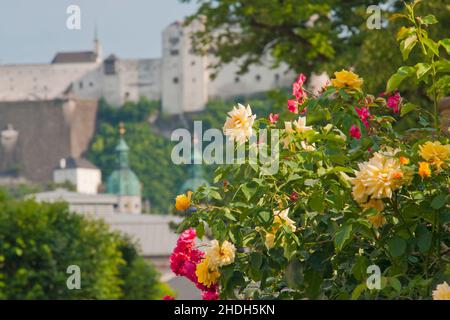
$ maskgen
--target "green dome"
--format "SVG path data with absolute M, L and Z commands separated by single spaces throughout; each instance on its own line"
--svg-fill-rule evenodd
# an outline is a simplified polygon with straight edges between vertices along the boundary
M 108 178 L 106 187 L 107 193 L 119 195 L 134 196 L 141 196 L 141 185 L 139 180 L 134 172 L 130 169 L 129 164 L 128 156 L 129 148 L 126 143 L 122 136 L 118 145 L 115 150 L 118 155 L 117 167 Z
M 119 195 L 136 196 L 141 196 L 141 187 L 140 182 L 135 173 L 131 170 L 127 168 L 123 168 L 114 171 L 107 180 L 107 193 Z

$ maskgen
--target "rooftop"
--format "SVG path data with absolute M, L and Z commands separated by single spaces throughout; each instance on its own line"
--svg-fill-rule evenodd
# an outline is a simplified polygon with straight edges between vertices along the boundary
M 83 51 L 81 52 L 58 52 L 55 56 L 52 61 L 52 64 L 63 63 L 89 63 L 96 62 L 97 60 L 97 54 L 93 51 Z
M 78 158 L 68 157 L 69 158 L 65 158 L 61 159 L 60 163 L 56 170 L 61 169 L 77 169 L 75 168 L 84 169 L 95 169 L 99 170 L 100 169 L 86 159 L 82 158 Z
M 37 193 L 29 196 L 28 198 L 34 198 L 40 202 L 67 202 L 71 204 L 109 204 L 113 205 L 117 203 L 117 197 L 113 195 L 107 194 L 98 194 L 94 195 L 68 191 L 64 189 L 57 189 L 52 191 Z

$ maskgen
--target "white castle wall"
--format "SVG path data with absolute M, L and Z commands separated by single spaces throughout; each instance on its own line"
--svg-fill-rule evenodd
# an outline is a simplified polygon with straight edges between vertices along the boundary
M 0 101 L 38 100 L 42 100 L 53 99 L 61 96 L 64 91 L 72 84 L 77 85 L 78 80 L 82 78 L 94 70 L 98 66 L 94 63 L 74 63 L 72 64 L 36 64 L 14 65 L 0 65 Z
M 61 97 L 68 93 L 80 99 L 98 99 L 103 97 L 111 104 L 118 107 L 127 101 L 136 101 L 142 96 L 152 100 L 162 100 L 162 112 L 171 115 L 203 110 L 208 100 L 212 98 L 225 98 L 262 92 L 275 88 L 290 85 L 296 76 L 284 63 L 274 69 L 268 57 L 264 59 L 261 65 L 251 66 L 247 74 L 237 75 L 239 61 L 224 66 L 214 80 L 210 79 L 208 66 L 214 63 L 216 58 L 212 55 L 198 56 L 192 52 L 191 33 L 203 27 L 199 21 L 185 27 L 180 21 L 168 26 L 162 33 L 162 59 L 115 59 L 115 72 L 105 72 L 105 62 L 98 58 L 96 62 L 17 65 L 0 65 L 0 101 L 37 100 L 48 100 Z M 94 52 L 102 52 L 98 41 L 94 41 Z
M 255 65 L 251 66 L 246 74 L 240 75 L 236 75 L 239 70 L 238 63 L 229 64 L 224 66 L 217 75 L 215 79 L 209 82 L 208 92 L 210 98 L 228 98 L 233 96 L 250 94 L 267 91 L 272 89 L 290 85 L 295 77 L 295 74 L 289 70 L 287 66 L 283 64 L 275 69 L 269 68 L 273 63 L 266 58 L 265 57 L 263 65 Z

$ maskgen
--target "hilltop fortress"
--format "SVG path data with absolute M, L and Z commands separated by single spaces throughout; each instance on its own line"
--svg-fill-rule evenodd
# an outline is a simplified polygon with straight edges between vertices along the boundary
M 250 67 L 249 72 L 243 75 L 236 75 L 239 67 L 237 62 L 227 64 L 211 79 L 209 66 L 215 63 L 215 57 L 211 55 L 203 56 L 195 55 L 192 47 L 191 34 L 203 26 L 199 21 L 186 26 L 178 21 L 168 26 L 162 33 L 162 59 L 122 59 L 112 54 L 103 60 L 102 49 L 99 39 L 95 36 L 92 51 L 70 52 L 61 52 L 56 54 L 51 62 L 46 64 L 20 64 L 0 65 L 0 180 L 5 177 L 22 177 L 32 181 L 44 182 L 52 180 L 52 172 L 62 158 L 82 159 L 95 132 L 98 99 L 103 98 L 114 107 L 120 107 L 127 101 L 137 101 L 141 97 L 161 101 L 163 114 L 174 116 L 203 110 L 209 99 L 234 97 L 248 95 L 290 85 L 295 77 L 285 64 L 273 69 L 270 59 L 266 57 L 263 64 Z M 313 76 L 309 83 L 311 91 L 319 89 L 326 79 L 326 75 Z
M 162 33 L 162 57 L 155 59 L 122 59 L 112 54 L 103 59 L 101 45 L 97 35 L 94 40 L 94 47 L 92 51 L 76 52 L 58 52 L 49 64 L 0 65 L 0 102 L 27 101 L 36 101 L 72 98 L 83 100 L 97 100 L 103 97 L 109 103 L 118 107 L 127 101 L 136 101 L 142 96 L 152 100 L 161 100 L 163 113 L 172 115 L 203 110 L 208 100 L 212 98 L 225 98 L 238 95 L 245 95 L 265 91 L 290 84 L 295 76 L 284 64 L 272 70 L 270 61 L 267 57 L 264 64 L 251 67 L 247 75 L 237 76 L 238 63 L 226 64 L 214 80 L 210 80 L 210 71 L 208 67 L 215 59 L 212 55 L 200 56 L 194 54 L 190 35 L 202 25 L 198 22 L 185 26 L 179 21 L 168 26 Z

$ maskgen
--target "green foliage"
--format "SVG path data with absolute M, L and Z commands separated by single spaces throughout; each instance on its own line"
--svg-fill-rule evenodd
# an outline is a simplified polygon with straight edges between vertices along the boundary
M 109 105 L 104 99 L 100 99 L 99 104 L 98 117 L 101 121 L 109 123 L 113 125 L 117 125 L 121 122 L 140 122 L 148 120 L 149 117 L 157 112 L 160 108 L 160 103 L 156 101 L 151 101 L 144 97 L 141 97 L 138 102 L 126 102 L 122 107 L 113 106 Z
M 11 199 L 6 193 L 0 191 L 0 299 L 127 299 L 131 297 L 143 299 L 161 298 L 164 290 L 158 282 L 158 275 L 151 265 L 144 264 L 131 243 L 117 234 L 111 233 L 104 223 L 97 221 L 91 221 L 77 214 L 69 213 L 66 204 L 39 204 L 32 200 L 20 201 Z M 81 290 L 69 290 L 65 284 L 69 276 L 66 272 L 69 265 L 78 265 L 81 271 Z M 125 247 L 134 254 L 126 255 Z M 136 286 L 136 279 L 140 279 L 141 283 Z
M 365 79 L 365 85 L 368 91 L 378 94 L 384 91 L 385 80 L 402 65 L 402 57 L 393 49 L 396 45 L 396 34 L 401 22 L 389 18 L 394 13 L 401 12 L 404 4 L 400 1 L 337 1 L 329 0 L 325 1 L 269 0 L 218 0 L 201 0 L 198 11 L 190 18 L 206 17 L 206 29 L 196 34 L 194 43 L 200 52 L 204 52 L 210 46 L 214 48 L 213 52 L 220 60 L 216 68 L 235 59 L 243 58 L 242 71 L 246 71 L 248 66 L 259 62 L 265 53 L 270 53 L 277 62 L 287 63 L 295 72 L 326 71 L 331 75 L 334 71 L 351 67 Z M 433 37 L 450 38 L 450 13 L 447 0 L 422 1 L 416 10 L 419 15 L 434 15 L 440 24 L 430 24 L 429 35 Z M 402 94 L 415 104 L 422 104 L 425 93 L 415 81 L 408 81 Z M 381 6 L 382 29 L 368 29 L 366 22 L 369 17 L 368 6 L 375 4 Z M 312 27 L 307 27 L 305 23 L 314 14 L 318 14 L 318 18 Z M 417 54 L 411 53 L 412 58 L 417 63 L 420 58 Z M 413 120 L 407 120 L 407 125 L 414 124 Z M 327 18 L 332 11 L 333 20 Z M 193 2 L 193 0 L 179 0 L 183 2 Z M 227 27 L 234 24 L 237 29 Z
M 308 129 L 286 131 L 283 122 L 295 120 L 297 114 L 284 115 L 275 125 L 262 118 L 257 118 L 253 127 L 258 132 L 261 128 L 280 129 L 282 144 L 279 155 L 279 169 L 275 174 L 267 175 L 261 162 L 257 167 L 247 161 L 241 165 L 220 166 L 216 171 L 215 182 L 227 180 L 228 184 L 199 189 L 193 196 L 193 203 L 198 207 L 181 223 L 180 228 L 193 227 L 210 238 L 232 242 L 237 248 L 234 263 L 220 269 L 221 298 L 285 299 L 430 299 L 432 290 L 439 284 L 450 279 L 450 259 L 449 206 L 450 158 L 447 151 L 441 151 L 442 162 L 428 158 L 419 148 L 427 142 L 440 142 L 448 151 L 449 139 L 438 129 L 436 112 L 428 112 L 429 108 L 405 103 L 403 114 L 393 114 L 386 106 L 386 99 L 367 94 L 364 90 L 346 85 L 342 88 L 331 86 L 302 105 L 307 108 Z M 407 77 L 430 78 L 423 81 L 429 95 L 428 104 L 436 104 L 441 92 L 449 85 L 449 69 L 436 71 L 423 65 L 447 60 L 447 39 L 434 41 L 426 37 L 428 26 L 433 27 L 437 19 L 430 15 L 421 17 L 415 14 L 415 4 L 406 7 L 406 16 L 412 24 L 421 24 L 417 42 L 410 55 L 418 48 L 421 64 L 405 67 L 388 81 L 388 89 L 396 89 Z M 369 265 L 378 265 L 382 273 L 381 290 L 370 290 L 366 285 Z M 404 131 L 396 130 L 394 124 L 405 115 L 421 119 L 414 128 Z M 371 114 L 369 127 L 362 125 L 354 106 L 367 107 Z M 348 133 L 352 124 L 361 128 L 362 138 L 354 139 Z M 431 178 L 419 173 L 420 162 L 427 162 L 431 169 Z M 408 46 L 399 37 L 400 47 L 403 53 Z M 280 211 L 284 211 L 290 220 L 281 218 Z M 390 188 L 390 192 L 383 194 L 379 188 Z M 304 143 L 314 147 L 308 150 Z M 371 165 L 363 164 L 372 159 Z
M 125 240 L 119 248 L 122 253 L 122 256 L 125 262 L 125 265 L 119 267 L 120 271 L 120 278 L 124 280 L 122 286 L 123 295 L 122 299 L 131 300 L 160 300 L 166 295 L 174 296 L 173 291 L 165 284 L 158 281 L 159 276 L 160 276 L 156 269 L 153 267 L 139 255 L 134 244 L 129 240 Z
M 359 32 L 366 21 L 366 8 L 374 3 L 370 0 L 364 1 L 323 1 L 271 0 L 234 0 L 230 1 L 200 0 L 198 10 L 190 19 L 205 18 L 206 24 L 205 29 L 196 33 L 194 45 L 199 52 L 213 51 L 220 59 L 217 66 L 239 58 L 243 59 L 241 71 L 246 72 L 249 65 L 260 62 L 264 53 L 269 52 L 275 59 L 276 63 L 285 62 L 298 72 L 320 71 L 337 57 L 346 57 L 347 65 L 358 54 L 354 48 L 359 47 L 364 39 L 364 35 Z M 381 0 L 380 4 L 385 4 L 390 2 Z M 193 0 L 180 0 L 185 3 Z M 315 16 L 314 22 L 310 19 Z
M 183 168 L 174 165 L 171 160 L 172 143 L 165 137 L 153 132 L 147 120 L 157 103 L 142 100 L 137 103 L 128 102 L 121 108 L 117 109 L 102 102 L 100 108 L 96 133 L 87 157 L 102 170 L 105 180 L 115 168 L 117 155 L 114 150 L 118 143 L 119 136 L 118 129 L 118 122 L 125 122 L 126 132 L 125 139 L 130 148 L 130 166 L 137 175 L 143 185 L 143 198 L 150 200 L 153 213 L 160 213 L 165 214 L 169 212 L 174 197 L 185 178 Z

